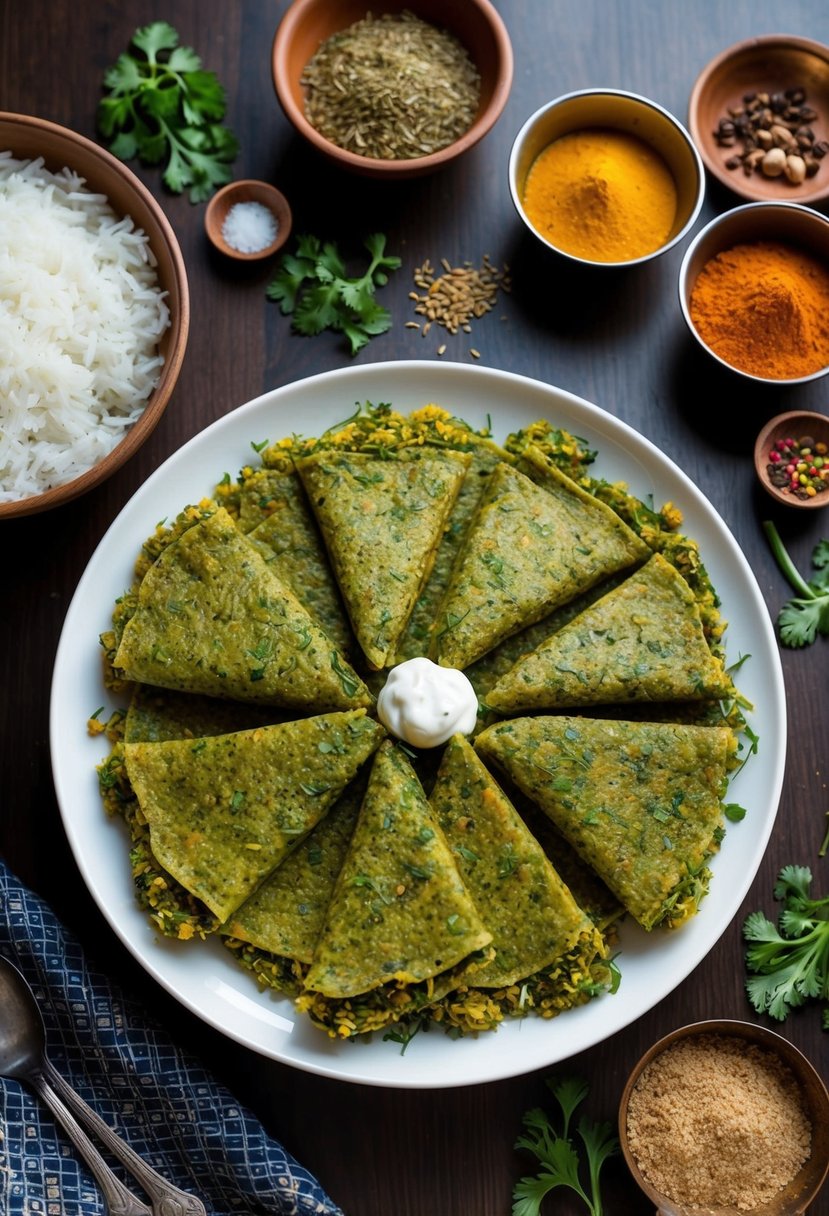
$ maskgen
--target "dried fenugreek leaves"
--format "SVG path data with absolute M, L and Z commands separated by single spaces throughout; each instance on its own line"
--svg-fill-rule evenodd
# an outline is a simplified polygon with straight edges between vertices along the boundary
M 758 172 L 769 178 L 783 177 L 795 187 L 818 173 L 820 162 L 829 150 L 829 142 L 817 139 L 811 124 L 819 117 L 813 107 L 807 104 L 806 91 L 800 86 L 773 93 L 759 91 L 745 94 L 741 106 L 730 107 L 713 134 L 719 146 L 726 148 L 739 146 L 740 150 L 725 160 L 725 167 L 730 170 L 741 167 L 746 177 Z
M 408 328 L 419 328 L 423 337 L 428 334 L 433 323 L 439 325 L 455 336 L 458 332 L 471 333 L 473 319 L 481 317 L 492 309 L 496 302 L 499 290 L 509 293 L 511 286 L 508 267 L 499 268 L 493 265 L 488 255 L 484 255 L 481 265 L 477 267 L 466 260 L 462 265 L 453 267 L 447 259 L 440 260 L 443 273 L 438 274 L 427 259 L 413 274 L 415 286 L 421 290 L 409 292 L 409 298 L 415 302 L 415 313 L 425 318 L 424 322 L 407 322 Z M 480 358 L 480 352 L 472 346 L 469 351 L 473 358 Z M 440 355 L 446 352 L 446 344 L 442 343 L 436 352 Z

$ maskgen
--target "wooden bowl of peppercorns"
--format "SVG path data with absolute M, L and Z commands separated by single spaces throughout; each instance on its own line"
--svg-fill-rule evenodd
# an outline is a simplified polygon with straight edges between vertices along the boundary
M 754 456 L 756 472 L 762 486 L 776 501 L 788 506 L 813 509 L 829 505 L 829 417 L 816 412 L 792 411 L 773 417 L 761 430 L 756 440 Z
M 693 87 L 689 105 L 689 130 L 710 174 L 741 197 L 754 201 L 793 201 L 813 204 L 829 197 L 829 47 L 815 40 L 791 35 L 774 34 L 744 40 L 722 52 L 704 68 Z

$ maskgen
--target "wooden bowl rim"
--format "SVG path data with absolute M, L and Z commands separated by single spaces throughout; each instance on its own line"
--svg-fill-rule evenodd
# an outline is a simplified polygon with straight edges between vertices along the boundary
M 263 260 L 272 256 L 284 246 L 291 234 L 293 223 L 292 211 L 286 196 L 272 183 L 259 179 L 240 179 L 229 183 L 214 193 L 208 202 L 204 217 L 205 231 L 212 245 L 227 257 L 242 262 Z M 226 203 L 228 211 L 236 194 L 243 196 L 240 201 L 253 189 L 269 200 L 268 205 L 279 225 L 275 240 L 263 249 L 252 252 L 242 252 L 229 245 L 222 236 L 221 225 Z
M 752 178 L 743 175 L 735 178 L 734 174 L 740 170 L 728 171 L 710 155 L 708 140 L 702 134 L 699 118 L 701 101 L 712 78 L 726 64 L 758 49 L 789 48 L 811 53 L 829 62 L 829 46 L 807 36 L 778 33 L 770 33 L 740 40 L 718 53 L 702 68 L 695 81 L 689 98 L 688 119 L 689 129 L 707 170 L 723 185 L 737 195 L 748 200 L 765 202 L 784 201 L 783 196 L 778 200 L 752 189 Z M 812 204 L 829 199 L 829 167 L 822 181 L 810 190 L 798 186 L 797 193 L 790 201 Z M 829 113 L 825 117 L 829 123 Z
M 770 483 L 766 474 L 766 452 L 772 434 L 786 423 L 800 420 L 805 423 L 819 423 L 826 432 L 829 441 L 829 417 L 817 411 L 791 410 L 780 414 L 770 419 L 759 432 L 754 446 L 754 461 L 756 474 L 764 490 L 776 501 L 783 505 L 791 508 L 814 509 L 829 505 L 829 490 L 810 498 L 802 499 L 783 493 L 776 487 Z M 803 426 L 791 427 L 804 435 L 806 431 Z
M 297 131 L 319 151 L 336 163 L 365 175 L 386 178 L 403 178 L 427 173 L 453 160 L 481 140 L 498 120 L 507 102 L 513 78 L 514 60 L 510 37 L 502 17 L 490 0 L 467 0 L 467 6 L 481 15 L 491 31 L 498 53 L 498 70 L 492 94 L 486 107 L 464 134 L 445 148 L 426 156 L 401 160 L 390 160 L 360 156 L 338 146 L 324 137 L 312 126 L 284 83 L 288 78 L 288 53 L 296 31 L 308 10 L 317 6 L 321 0 L 292 0 L 276 30 L 272 46 L 272 74 L 276 95 L 286 115 Z
M 168 348 L 160 378 L 142 413 L 112 450 L 92 467 L 67 483 L 13 502 L 0 502 L 0 520 L 33 514 L 60 506 L 94 488 L 121 467 L 142 445 L 156 427 L 169 401 L 180 372 L 186 348 L 190 321 L 189 289 L 184 259 L 175 233 L 159 203 L 149 190 L 127 166 L 99 144 L 75 131 L 46 119 L 0 110 L 0 123 L 9 122 L 31 131 L 48 133 L 85 150 L 126 180 L 127 185 L 138 195 L 157 223 L 163 240 L 168 248 L 180 304 L 169 328 Z

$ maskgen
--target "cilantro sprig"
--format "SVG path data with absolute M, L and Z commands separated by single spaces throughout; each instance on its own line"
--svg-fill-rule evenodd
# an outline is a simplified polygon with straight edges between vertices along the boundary
M 385 253 L 386 236 L 377 233 L 366 237 L 364 244 L 370 255 L 370 263 L 365 273 L 357 277 L 348 277 L 345 264 L 335 243 L 321 241 L 316 236 L 306 235 L 298 238 L 295 254 L 284 254 L 274 279 L 266 289 L 267 297 L 279 303 L 283 314 L 292 316 L 292 328 L 301 335 L 312 336 L 328 329 L 343 333 L 350 343 L 350 351 L 353 356 L 374 336 L 386 332 L 391 326 L 391 313 L 375 300 L 375 289 L 388 283 L 388 273 L 401 266 L 401 258 Z
M 818 635 L 829 636 L 829 540 L 823 538 L 814 548 L 811 559 L 815 573 L 809 581 L 805 580 L 796 568 L 772 522 L 765 521 L 763 527 L 780 569 L 798 594 L 787 602 L 778 614 L 777 623 L 781 643 L 788 647 L 797 648 L 812 644 Z
M 746 983 L 747 994 L 755 1010 L 781 1021 L 785 1020 L 791 1009 L 802 1005 L 811 998 L 826 1002 L 822 1012 L 822 1028 L 829 1030 L 829 895 L 816 899 L 810 897 L 812 874 L 808 867 L 789 865 L 781 871 L 774 889 L 774 898 L 783 902 L 776 927 L 761 911 L 752 912 L 746 919 L 743 930 L 745 939 L 751 944 L 746 955 L 747 968 L 752 973 Z
M 231 165 L 238 152 L 238 143 L 230 129 L 222 125 L 226 107 L 225 90 L 214 73 L 203 69 L 201 59 L 192 48 L 180 46 L 178 32 L 166 22 L 157 21 L 136 30 L 129 47 L 104 74 L 103 82 L 108 94 L 99 102 L 98 123 L 101 132 L 109 141 L 109 150 L 125 162 L 136 157 L 151 166 L 167 160 L 162 179 L 174 194 L 188 189 L 192 203 L 205 201 L 217 187 L 231 180 Z
M 545 1081 L 562 1111 L 563 1125 L 561 1132 L 555 1130 L 546 1112 L 538 1107 L 525 1112 L 523 1120 L 526 1131 L 516 1142 L 516 1148 L 526 1149 L 536 1157 L 542 1167 L 537 1175 L 524 1177 L 514 1186 L 512 1216 L 539 1216 L 542 1202 L 549 1192 L 559 1187 L 566 1187 L 572 1190 L 583 1200 L 591 1216 L 602 1216 L 599 1176 L 605 1160 L 619 1151 L 619 1143 L 608 1122 L 595 1123 L 581 1116 L 576 1127 L 587 1157 L 587 1182 L 583 1184 L 580 1175 L 580 1156 L 570 1136 L 570 1123 L 576 1108 L 589 1092 L 587 1082 L 574 1078 L 557 1079 L 550 1077 Z

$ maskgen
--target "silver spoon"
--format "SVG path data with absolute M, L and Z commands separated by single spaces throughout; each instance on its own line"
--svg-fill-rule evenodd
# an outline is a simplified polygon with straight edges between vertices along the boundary
M 98 1182 L 111 1216 L 208 1216 L 200 1199 L 173 1186 L 154 1170 L 88 1106 L 55 1069 L 46 1056 L 45 1026 L 31 987 L 14 965 L 0 955 L 0 1076 L 15 1079 L 26 1084 L 45 1102 L 83 1157 Z M 133 1175 L 151 1199 L 151 1209 L 128 1190 L 112 1172 L 78 1122 L 83 1122 Z

